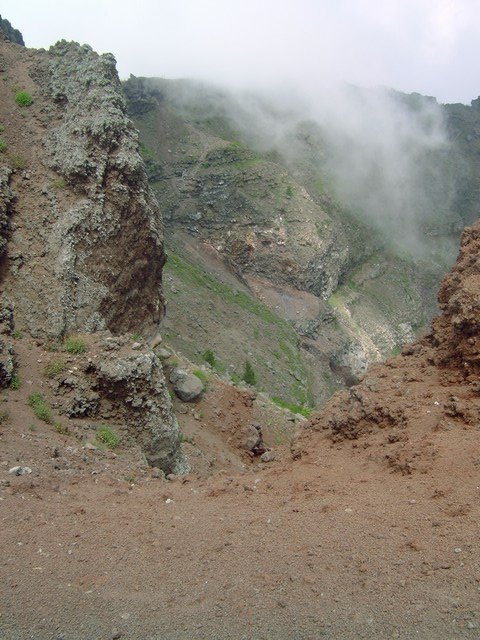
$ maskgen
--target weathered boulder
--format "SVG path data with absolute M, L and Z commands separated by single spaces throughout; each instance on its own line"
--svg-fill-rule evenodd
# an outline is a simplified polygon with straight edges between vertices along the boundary
M 170 381 L 173 385 L 173 388 L 178 397 L 185 402 L 191 402 L 197 399 L 202 393 L 204 389 L 203 383 L 201 381 L 198 377 L 182 369 L 176 368 L 172 370 L 170 377 Z
M 129 432 L 141 446 L 150 465 L 160 468 L 166 473 L 182 474 L 188 472 L 189 467 L 180 448 L 180 432 L 176 418 L 173 412 L 160 361 L 152 351 L 123 355 L 113 353 L 106 355 L 99 363 L 91 364 L 90 370 L 93 377 L 92 386 L 99 392 L 103 402 L 108 401 L 117 418 L 122 419 L 128 427 Z
M 12 346 L 4 341 L 6 340 L 0 338 L 0 388 L 7 388 L 11 381 L 14 371 L 14 351 Z

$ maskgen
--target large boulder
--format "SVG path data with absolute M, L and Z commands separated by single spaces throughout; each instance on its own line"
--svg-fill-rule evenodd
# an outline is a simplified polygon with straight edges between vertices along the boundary
M 173 385 L 173 388 L 177 396 L 184 402 L 191 402 L 200 397 L 204 389 L 203 383 L 201 381 L 197 376 L 179 368 L 174 368 L 170 375 L 170 381 Z

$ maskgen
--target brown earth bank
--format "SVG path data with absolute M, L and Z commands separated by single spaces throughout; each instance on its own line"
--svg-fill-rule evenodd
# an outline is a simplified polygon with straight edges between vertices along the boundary
M 406 347 L 402 355 L 372 369 L 361 384 L 336 396 L 299 434 L 292 448 L 295 460 L 221 469 L 211 476 L 157 477 L 128 451 L 116 453 L 84 448 L 46 427 L 32 433 L 26 426 L 29 418 L 7 420 L 2 427 L 2 487 L 0 504 L 3 557 L 1 568 L 1 627 L 4 638 L 203 638 L 477 638 L 480 633 L 480 583 L 478 537 L 480 476 L 478 365 L 478 251 L 479 223 L 464 232 L 459 260 L 442 285 L 439 297 L 443 312 L 424 341 Z M 19 476 L 7 472 L 15 465 L 28 465 L 33 473 Z

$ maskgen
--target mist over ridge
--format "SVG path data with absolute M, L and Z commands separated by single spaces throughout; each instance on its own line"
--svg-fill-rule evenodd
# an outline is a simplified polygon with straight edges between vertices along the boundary
M 286 87 L 267 90 L 237 90 L 194 80 L 167 81 L 162 84 L 176 107 L 190 116 L 207 119 L 217 117 L 229 122 L 233 134 L 250 147 L 264 154 L 276 154 L 294 175 L 300 166 L 310 175 L 311 187 L 321 195 L 338 200 L 362 221 L 381 230 L 392 247 L 423 259 L 438 261 L 446 267 L 454 260 L 458 232 L 466 222 L 462 211 L 457 211 L 456 186 L 465 170 L 464 161 L 455 154 L 448 128 L 446 110 L 435 98 L 412 94 L 404 94 L 388 88 L 367 89 L 344 84 L 322 83 L 318 88 L 313 85 L 302 91 Z

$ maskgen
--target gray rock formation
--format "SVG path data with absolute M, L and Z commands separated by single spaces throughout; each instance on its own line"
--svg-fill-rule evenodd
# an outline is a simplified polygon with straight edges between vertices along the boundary
M 13 193 L 8 184 L 12 172 L 9 167 L 3 166 L 0 169 L 0 262 L 4 255 L 6 248 L 10 225 L 9 224 L 9 220 L 11 213 L 14 197 Z
M 14 352 L 12 346 L 5 341 L 4 339 L 0 338 L 0 389 L 8 387 L 12 379 L 14 371 Z
M 113 56 L 109 54 L 99 56 L 88 47 L 62 41 L 46 52 L 29 52 L 34 61 L 30 74 L 34 82 L 34 105 L 29 109 L 30 141 L 36 152 L 28 182 L 16 182 L 15 187 L 18 198 L 15 206 L 16 230 L 12 235 L 12 263 L 17 255 L 28 268 L 11 269 L 5 289 L 16 289 L 16 318 L 34 335 L 60 336 L 72 331 L 93 331 L 107 328 L 115 332 L 144 330 L 153 333 L 163 315 L 164 305 L 161 290 L 161 275 L 164 258 L 158 205 L 148 186 L 144 164 L 138 153 L 137 132 L 126 114 Z M 45 130 L 39 130 L 32 119 L 36 114 Z M 40 296 L 49 301 L 47 306 L 35 304 Z M 0 193 L 5 192 L 4 175 Z
M 141 445 L 149 464 L 161 469 L 166 473 L 182 474 L 188 472 L 189 468 L 180 449 L 180 433 L 177 421 L 173 412 L 160 361 L 153 352 L 147 352 L 121 356 L 114 353 L 108 355 L 99 363 L 91 368 L 94 375 L 94 386 L 100 394 L 103 404 L 108 403 L 112 407 L 115 417 L 122 419 L 128 424 L 129 432 Z
M 175 367 L 170 374 L 170 381 L 173 385 L 174 391 L 181 400 L 185 402 L 191 402 L 197 399 L 202 393 L 204 389 L 203 384 L 198 377 L 184 370 Z
M 140 444 L 148 461 L 166 472 L 183 473 L 189 469 L 181 450 L 179 432 L 159 359 L 151 351 L 131 350 L 132 338 L 121 336 L 126 332 L 155 335 L 164 312 L 161 279 L 164 257 L 158 204 L 148 186 L 144 164 L 138 152 L 137 132 L 126 114 L 114 58 L 109 54 L 98 56 L 90 47 L 62 41 L 47 51 L 25 50 L 0 38 L 0 57 L 10 79 L 20 77 L 34 100 L 24 115 L 9 103 L 0 101 L 0 122 L 6 122 L 5 137 L 8 142 L 8 154 L 0 154 L 0 246 L 2 303 L 0 309 L 0 320 L 8 334 L 14 327 L 36 337 L 61 338 L 70 332 L 93 333 L 108 329 L 112 334 L 92 336 L 87 340 L 96 353 L 90 360 L 84 355 L 75 355 L 77 368 L 56 381 L 60 407 L 69 417 L 113 419 Z M 13 366 L 12 353 L 1 343 L 0 384 L 8 384 Z

